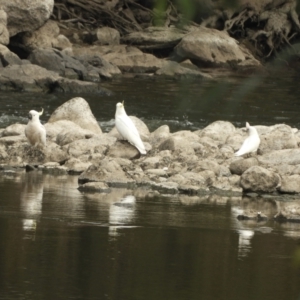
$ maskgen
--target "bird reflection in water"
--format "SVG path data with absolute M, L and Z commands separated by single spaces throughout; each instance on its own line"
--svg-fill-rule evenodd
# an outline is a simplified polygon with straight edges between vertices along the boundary
M 135 196 L 131 195 L 126 196 L 120 200 L 112 204 L 111 205 L 109 209 L 109 234 L 111 237 L 115 237 L 119 235 L 120 234 L 118 230 L 125 227 L 128 228 L 129 224 L 131 224 L 135 216 L 135 210 L 136 200 Z
M 24 217 L 22 221 L 23 225 L 23 230 L 29 234 L 25 238 L 30 238 L 34 240 L 36 228 L 37 228 L 37 221 L 40 216 L 42 211 L 43 189 L 43 176 L 42 171 L 37 170 L 24 174 L 25 178 L 24 177 L 21 195 L 21 209 L 23 213 Z

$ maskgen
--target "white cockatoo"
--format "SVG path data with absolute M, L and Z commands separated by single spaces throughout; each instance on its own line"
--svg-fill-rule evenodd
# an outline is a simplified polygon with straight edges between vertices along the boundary
M 40 112 L 34 111 L 36 110 L 31 110 L 28 115 L 29 121 L 25 128 L 25 134 L 30 144 L 33 146 L 42 148 L 46 146 L 46 131 L 45 127 L 41 124 L 39 117 L 39 116 L 43 114 L 43 110 Z
M 243 155 L 252 153 L 257 151 L 259 147 L 260 143 L 260 139 L 257 131 L 255 127 L 251 126 L 250 125 L 247 121 L 246 124 L 246 130 L 247 130 L 249 134 L 247 138 L 244 141 L 241 147 L 235 154 L 235 156 L 241 156 Z
M 141 154 L 146 154 L 145 146 L 144 145 L 141 139 L 138 131 L 132 120 L 128 117 L 124 108 L 124 102 L 122 103 L 116 103 L 115 124 L 117 129 L 121 136 L 138 149 Z

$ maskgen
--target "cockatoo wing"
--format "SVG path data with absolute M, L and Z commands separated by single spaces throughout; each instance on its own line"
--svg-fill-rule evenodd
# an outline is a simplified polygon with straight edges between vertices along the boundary
M 257 151 L 257 150 L 259 146 L 260 141 L 259 137 L 255 136 L 251 136 L 246 138 L 241 147 L 235 154 L 235 156 L 242 156 L 242 155 Z
M 115 121 L 116 127 L 118 131 L 122 136 L 125 139 L 134 146 L 138 149 L 141 154 L 146 154 L 146 151 L 137 129 L 132 121 L 127 115 L 122 115 L 124 116 L 117 116 Z

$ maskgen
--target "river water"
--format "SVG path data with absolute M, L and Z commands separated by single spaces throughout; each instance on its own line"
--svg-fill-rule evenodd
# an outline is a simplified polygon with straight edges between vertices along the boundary
M 214 195 L 200 198 L 146 196 L 141 192 L 117 189 L 108 195 L 86 194 L 78 192 L 77 176 L 44 174 L 38 170 L 29 173 L 14 169 L 0 172 L 0 299 L 97 299 L 140 300 L 233 299 L 273 299 L 300 299 L 300 224 L 276 223 L 272 218 L 276 212 L 276 202 L 269 199 L 227 198 Z M 115 94 L 109 97 L 96 97 L 92 95 L 38 94 L 1 93 L 0 128 L 16 122 L 27 123 L 26 116 L 30 109 L 45 109 L 44 122 L 48 119 L 55 108 L 74 96 L 82 96 L 89 102 L 93 112 L 105 132 L 112 128 L 116 102 L 124 100 L 128 114 L 141 117 L 151 130 L 168 123 L 172 130 L 201 128 L 216 120 L 228 120 L 241 127 L 247 120 L 254 125 L 268 125 L 283 123 L 300 128 L 298 113 L 299 78 L 294 74 L 280 79 L 258 77 L 250 79 L 237 78 L 215 82 L 187 81 L 160 81 L 140 79 L 126 79 L 105 83 Z M 263 223 L 238 221 L 237 216 L 241 208 L 250 202 L 268 208 L 269 221 Z

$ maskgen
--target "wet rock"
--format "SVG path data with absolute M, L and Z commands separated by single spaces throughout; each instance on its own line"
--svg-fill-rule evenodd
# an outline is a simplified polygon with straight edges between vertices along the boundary
M 92 165 L 85 171 L 80 175 L 78 179 L 79 183 L 94 182 L 106 182 L 106 183 L 110 182 L 112 183 L 117 181 L 117 182 L 126 184 L 129 180 L 127 179 L 126 175 L 119 164 L 118 164 L 111 158 L 109 158 L 105 157 L 104 159 L 100 161 L 98 165 Z
M 194 63 L 201 67 L 217 67 L 224 66 L 239 65 L 248 60 L 250 65 L 257 67 L 261 65 L 246 49 L 241 46 L 239 46 L 237 41 L 229 36 L 227 32 L 209 28 L 201 27 L 191 32 L 183 38 L 179 44 L 174 48 L 175 59 L 181 61 L 186 59 L 190 59 Z
M 18 124 L 13 124 L 7 127 L 1 132 L 0 136 L 2 137 L 9 136 L 13 136 L 24 135 L 25 133 L 25 129 L 26 125 L 16 123 Z
M 163 66 L 163 61 L 157 58 L 151 54 L 144 53 L 135 47 L 124 45 L 112 45 L 108 46 L 95 46 L 80 48 L 72 48 L 75 56 L 84 54 L 95 55 L 99 55 L 106 60 L 112 64 L 116 65 L 122 72 L 137 73 L 150 73 L 154 72 L 159 69 Z
M 155 72 L 156 75 L 168 78 L 183 78 L 196 77 L 210 79 L 212 78 L 211 75 L 205 73 L 197 69 L 190 67 L 185 66 L 180 64 L 176 62 L 169 61 L 164 64 L 160 69 Z
M 113 145 L 111 146 L 106 154 L 107 156 L 114 157 L 129 159 L 134 159 L 140 157 L 140 152 L 132 145 L 128 142 L 124 140 L 125 141 L 118 141 Z
M 186 35 L 186 31 L 173 27 L 148 27 L 143 31 L 133 32 L 124 36 L 121 41 L 126 44 L 134 45 L 141 49 L 148 49 L 148 50 L 172 48 L 179 43 L 181 39 Z
M 253 157 L 254 158 L 241 159 L 233 160 L 235 161 L 231 162 L 230 167 L 229 167 L 232 174 L 242 175 L 246 170 L 253 166 L 258 166 L 259 164 L 258 160 L 257 159 Z
M 4 45 L 8 45 L 9 43 L 9 33 L 7 27 L 7 15 L 5 11 L 1 9 L 0 10 L 0 44 Z
M 48 20 L 45 24 L 36 30 L 32 32 L 27 32 L 22 35 L 22 44 L 27 50 L 31 52 L 35 49 L 47 49 L 55 48 L 61 50 L 68 48 L 72 48 L 72 45 L 68 39 L 64 36 L 60 34 L 60 30 L 58 24 L 52 20 Z
M 283 124 L 277 124 L 279 125 L 272 126 L 268 132 L 260 135 L 261 141 L 260 147 L 259 148 L 262 153 L 265 153 L 276 150 L 289 149 L 298 148 L 297 139 L 291 127 L 287 125 Z
M 78 125 L 82 128 L 90 131 L 96 134 L 101 134 L 102 131 L 98 123 L 91 110 L 89 105 L 86 100 L 80 97 L 75 97 L 66 102 L 57 108 L 52 114 L 48 122 L 48 123 L 52 123 L 61 120 L 68 120 L 73 122 Z
M 44 150 L 45 156 L 46 154 L 45 162 L 57 162 L 61 164 L 62 164 L 69 159 L 69 155 L 56 144 L 48 141 L 46 149 Z
M 112 94 L 111 91 L 107 90 L 108 89 L 102 87 L 97 83 L 89 82 L 78 80 L 72 80 L 65 78 L 59 77 L 55 84 L 51 86 L 51 92 L 71 93 L 74 94 L 96 94 L 99 96 L 109 96 Z
M 274 216 L 274 219 L 278 221 L 298 222 L 300 222 L 300 203 L 298 199 L 297 201 L 289 202 L 276 201 L 278 213 Z
M 240 220 L 254 220 L 259 222 L 264 221 L 265 221 L 269 218 L 266 215 L 260 212 L 248 210 L 244 213 L 237 216 L 237 219 Z
M 281 182 L 279 175 L 262 167 L 258 166 L 255 166 L 251 167 L 242 174 L 240 184 L 244 191 L 257 192 L 268 193 L 275 192 L 278 186 L 280 186 Z
M 120 34 L 116 29 L 108 27 L 101 27 L 96 30 L 96 35 L 97 39 L 96 43 L 100 45 L 116 45 L 120 44 Z
M 106 183 L 102 182 L 88 182 L 78 187 L 79 191 L 83 192 L 92 193 L 110 193 L 111 191 L 111 190 Z
M 207 137 L 212 139 L 213 140 L 223 144 L 227 141 L 225 140 L 236 131 L 234 125 L 229 122 L 223 121 L 216 121 L 204 128 L 204 129 L 193 132 L 195 133 L 200 137 Z
M 283 193 L 290 193 L 294 194 L 296 193 L 300 193 L 300 175 L 292 175 L 290 176 L 282 176 L 281 180 L 281 184 L 278 190 Z
M 7 13 L 7 26 L 9 33 L 11 37 L 15 35 L 20 32 L 31 32 L 37 29 L 43 25 L 50 17 L 53 10 L 54 0 L 47 0 L 41 1 L 31 0 L 25 1 L 13 0 L 8 1 L 1 1 L 1 6 L 3 10 Z
M 157 191 L 162 194 L 178 194 L 178 184 L 174 182 L 170 182 L 156 183 L 152 182 L 151 185 L 151 189 L 155 191 Z
M 75 158 L 71 158 L 67 160 L 67 161 L 64 165 L 67 169 L 70 174 L 80 174 L 82 173 L 89 168 L 92 164 L 93 163 L 87 162 L 83 162 L 80 160 Z

